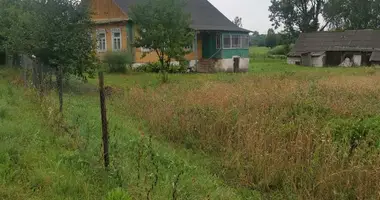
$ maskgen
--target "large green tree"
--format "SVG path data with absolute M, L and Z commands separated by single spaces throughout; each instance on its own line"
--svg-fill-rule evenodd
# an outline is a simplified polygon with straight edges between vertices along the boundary
M 184 57 L 188 52 L 185 47 L 191 46 L 194 40 L 194 34 L 190 27 L 191 18 L 189 14 L 185 13 L 184 8 L 186 2 L 181 0 L 143 0 L 131 8 L 130 16 L 134 23 L 138 25 L 137 31 L 138 33 L 133 46 L 154 50 L 158 56 L 161 68 L 162 80 L 164 82 L 168 81 L 168 76 L 167 74 L 170 63 L 173 59 L 180 61 L 184 59 Z
M 276 46 L 277 44 L 277 36 L 274 30 L 273 29 L 269 29 L 266 36 L 265 41 L 266 46 L 272 48 Z
M 270 14 L 269 18 L 275 28 L 283 27 L 286 32 L 290 34 L 295 36 L 300 32 L 310 32 L 317 31 L 324 28 L 325 26 L 320 27 L 320 18 L 322 15 L 323 9 L 325 4 L 325 0 L 271 0 L 271 5 L 269 8 Z
M 35 25 L 36 23 L 35 18 L 36 16 L 34 11 L 29 9 L 29 3 L 19 0 L 0 0 L 0 49 L 6 50 L 10 54 L 22 53 L 23 54 L 32 54 L 33 50 L 37 48 L 38 43 L 35 36 L 38 31 Z
M 338 29 L 376 29 L 380 28 L 380 0 L 330 0 L 325 4 L 324 15 L 325 20 L 329 22 L 331 28 Z

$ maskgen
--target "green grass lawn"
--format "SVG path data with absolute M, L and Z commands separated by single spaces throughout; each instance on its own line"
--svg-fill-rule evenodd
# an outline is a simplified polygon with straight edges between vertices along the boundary
M 151 199 L 173 199 L 173 192 L 181 199 L 303 199 L 307 197 L 311 199 L 346 199 L 350 197 L 369 198 L 378 188 L 371 178 L 380 177 L 375 168 L 377 150 L 368 150 L 365 142 L 358 145 L 355 156 L 346 165 L 338 161 L 346 159 L 346 154 L 340 152 L 349 149 L 343 139 L 338 141 L 342 147 L 337 149 L 331 138 L 363 128 L 369 136 L 368 142 L 377 141 L 377 136 L 373 134 L 379 126 L 373 121 L 359 121 L 366 118 L 375 119 L 380 108 L 378 90 L 378 70 L 371 68 L 315 68 L 287 65 L 285 60 L 262 59 L 251 61 L 250 72 L 239 74 L 220 73 L 214 74 L 172 74 L 168 84 L 160 84 L 158 75 L 145 73 L 115 74 L 106 74 L 104 83 L 112 89 L 111 97 L 107 98 L 110 136 L 111 169 L 107 172 L 103 169 L 101 151 L 101 132 L 99 102 L 96 78 L 85 84 L 74 79 L 65 91 L 63 116 L 59 114 L 56 94 L 52 91 L 41 100 L 32 90 L 22 87 L 17 79 L 19 72 L 0 67 L 0 199 L 107 199 L 146 199 L 149 192 Z M 330 125 L 343 126 L 339 134 L 334 135 Z M 265 54 L 265 48 L 255 48 L 250 51 Z M 346 187 L 342 187 L 344 180 L 351 180 Z M 327 141 L 318 138 L 318 134 L 325 136 Z M 341 180 L 333 174 L 340 174 Z M 332 180 L 322 179 L 331 176 Z
M 271 48 L 265 47 L 250 47 L 249 52 L 252 53 L 264 55 L 268 53 L 270 49 Z

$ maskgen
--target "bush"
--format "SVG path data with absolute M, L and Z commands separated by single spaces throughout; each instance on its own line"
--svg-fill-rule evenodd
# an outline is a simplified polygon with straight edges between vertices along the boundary
M 293 47 L 295 45 L 290 44 L 292 45 L 280 45 L 275 47 L 268 52 L 269 55 L 282 55 L 286 56 L 290 51 Z
M 134 69 L 135 71 L 140 72 L 155 73 L 159 73 L 160 71 L 160 64 L 156 62 L 157 63 L 147 63 L 139 66 Z
M 287 49 L 286 45 L 280 45 L 278 46 L 277 46 L 272 49 L 267 53 L 270 55 L 286 55 L 289 51 Z
M 104 57 L 104 58 L 103 62 L 107 64 L 108 64 L 108 71 L 112 73 L 126 73 L 127 69 L 126 66 L 132 64 L 132 56 L 130 53 L 124 52 L 108 52 Z
M 160 63 L 156 62 L 157 63 L 149 63 L 141 65 L 136 68 L 135 67 L 135 71 L 140 72 L 155 73 L 159 73 L 161 68 Z M 188 62 L 182 62 L 178 65 L 174 64 L 169 65 L 168 73 L 182 73 L 186 72 L 188 64 Z

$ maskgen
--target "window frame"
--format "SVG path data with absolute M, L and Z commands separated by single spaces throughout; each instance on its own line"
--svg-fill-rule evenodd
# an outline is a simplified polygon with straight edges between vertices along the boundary
M 112 36 L 111 34 L 112 38 L 111 36 L 112 46 L 112 51 L 121 51 L 122 49 L 122 42 L 123 44 L 122 40 L 123 36 L 122 38 L 122 32 L 120 28 L 112 28 L 111 30 Z M 119 39 L 119 44 L 120 48 L 118 49 L 115 48 L 115 39 Z M 120 35 L 119 37 L 115 37 L 114 35 L 115 33 L 119 33 Z
M 223 46 L 222 44 L 223 49 L 232 49 L 232 39 L 231 34 L 223 34 L 222 40 L 223 42 Z M 225 36 L 228 36 L 229 38 L 229 47 L 225 47 Z
M 107 50 L 107 34 L 105 29 L 97 29 L 96 31 L 96 35 L 97 49 L 96 47 L 97 52 L 106 52 Z M 100 49 L 99 47 L 101 46 L 102 42 L 99 37 L 100 34 L 104 34 L 104 49 Z
M 240 34 L 231 34 L 231 49 L 241 49 L 242 45 L 241 36 Z M 234 38 L 235 40 L 237 36 L 237 43 L 234 47 Z
M 244 34 L 229 33 L 227 34 L 222 34 L 222 39 L 220 40 L 224 43 L 221 44 L 221 48 L 224 49 L 249 49 L 249 41 L 249 36 Z M 229 47 L 225 47 L 225 36 L 227 36 L 231 39 L 230 40 L 229 44 L 230 43 Z M 234 46 L 233 45 L 233 39 L 234 35 L 236 37 L 237 35 L 238 39 L 238 45 Z M 248 43 L 244 44 L 244 42 L 248 42 Z

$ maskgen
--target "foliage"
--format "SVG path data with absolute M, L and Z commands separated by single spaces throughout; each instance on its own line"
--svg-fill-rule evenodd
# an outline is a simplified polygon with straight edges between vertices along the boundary
M 269 29 L 266 36 L 265 41 L 266 46 L 272 48 L 276 46 L 277 46 L 278 41 L 277 40 L 277 36 L 274 30 L 273 29 Z
M 118 188 L 111 190 L 108 194 L 106 198 L 106 200 L 132 200 L 132 199 L 128 194 L 127 192 L 123 191 L 123 189 L 121 188 Z
M 354 29 L 352 30 L 361 29 L 376 29 L 380 28 L 379 21 L 380 21 L 380 17 L 378 14 L 380 11 L 380 0 L 366 0 L 362 1 L 354 0 L 329 0 L 326 5 L 324 9 L 324 18 L 330 23 L 330 27 L 337 29 Z
M 285 31 L 294 36 L 298 32 L 310 32 L 317 31 L 320 25 L 319 18 L 323 11 L 325 0 L 271 0 L 271 6 L 269 7 L 270 15 L 270 21 L 273 22 L 274 27 L 277 28 L 281 26 L 284 26 Z
M 35 54 L 39 60 L 55 69 L 62 68 L 64 73 L 72 74 L 85 79 L 87 74 L 93 75 L 96 67 L 96 57 L 93 39 L 89 35 L 92 31 L 92 24 L 90 12 L 85 3 L 80 4 L 80 2 L 65 0 L 54 0 L 45 2 L 36 2 L 36 10 L 39 14 L 36 20 L 39 21 L 38 27 L 42 28 L 39 34 L 39 39 L 43 44 L 42 48 L 38 50 Z
M 6 49 L 10 54 L 19 53 L 31 54 L 34 50 L 40 46 L 36 40 L 36 36 L 38 29 L 36 29 L 35 22 L 36 13 L 32 10 L 28 10 L 31 6 L 20 0 L 0 0 L 0 7 L 3 9 L 0 9 L 0 49 Z
M 243 27 L 242 20 L 242 18 L 238 16 L 236 16 L 232 22 L 239 27 Z
M 89 77 L 94 75 L 97 67 L 97 58 L 94 49 L 94 42 L 90 35 L 93 30 L 90 12 L 86 1 L 58 0 L 41 1 L 37 0 L 26 1 L 18 0 L 14 1 L 6 0 L 0 0 L 0 7 L 6 9 L 0 9 L 0 37 L 2 41 L 2 48 L 6 50 L 16 58 L 19 54 L 36 57 L 36 60 L 40 63 L 51 68 L 51 70 L 56 72 L 58 90 L 61 108 L 63 103 L 62 85 L 63 78 L 72 75 L 79 77 L 85 80 Z
M 280 45 L 278 46 L 277 46 L 269 51 L 268 54 L 273 55 L 287 55 L 290 51 L 290 49 L 289 45 Z
M 333 137 L 334 141 L 339 143 L 342 148 L 349 155 L 353 155 L 355 148 L 373 148 L 380 149 L 380 133 L 379 135 L 380 128 L 379 117 L 369 117 L 371 118 L 359 119 L 337 119 L 332 122 Z
M 256 46 L 263 47 L 267 45 L 265 43 L 266 35 L 262 34 L 258 34 L 260 33 L 256 31 L 251 35 L 250 36 L 250 46 Z
M 159 73 L 160 71 L 160 63 L 156 62 L 154 63 L 149 63 L 143 64 L 135 68 L 135 71 L 140 72 L 155 73 Z
M 190 15 L 184 12 L 184 8 L 185 2 L 181 0 L 177 1 L 169 0 L 146 0 L 134 6 L 131 10 L 131 18 L 138 26 L 138 33 L 134 45 L 137 47 L 142 47 L 154 50 L 158 56 L 161 67 L 162 81 L 167 83 L 168 79 L 167 73 L 170 66 L 170 62 L 174 59 L 178 61 L 184 60 L 184 57 L 188 52 L 185 47 L 189 46 L 193 43 L 194 37 L 193 32 L 189 29 L 190 21 Z
M 139 66 L 135 68 L 135 71 L 140 72 L 155 73 L 159 73 L 160 71 L 160 63 L 156 62 L 157 63 L 147 63 Z M 187 69 L 188 64 L 184 63 L 180 63 L 178 64 L 170 64 L 169 68 L 168 69 L 168 73 L 185 73 Z
M 108 64 L 109 70 L 109 72 L 114 73 L 112 72 L 125 73 L 127 72 L 127 65 L 131 65 L 132 63 L 132 57 L 131 53 L 125 52 L 107 52 L 104 57 L 103 60 L 104 63 Z

